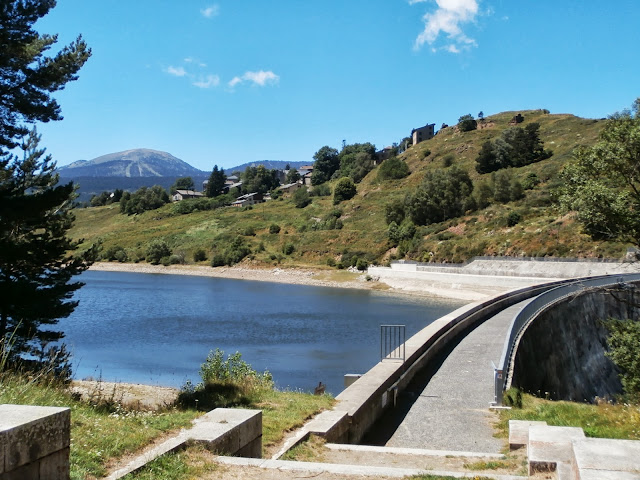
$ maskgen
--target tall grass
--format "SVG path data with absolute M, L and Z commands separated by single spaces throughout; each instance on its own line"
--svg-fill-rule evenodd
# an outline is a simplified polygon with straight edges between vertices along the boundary
M 583 428 L 585 435 L 589 437 L 640 440 L 640 406 L 636 405 L 604 403 L 597 405 L 560 401 L 552 401 L 544 400 L 525 394 L 522 398 L 522 408 L 514 408 L 510 410 L 501 411 L 498 428 L 504 438 L 508 435 L 508 420 L 535 420 L 546 421 L 549 425 L 560 426 L 571 426 Z

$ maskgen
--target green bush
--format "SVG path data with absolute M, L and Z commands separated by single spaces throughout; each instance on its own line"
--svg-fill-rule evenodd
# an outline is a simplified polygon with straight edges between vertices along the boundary
M 164 257 L 169 258 L 172 252 L 170 248 L 164 240 L 154 240 L 148 247 L 146 253 L 146 258 L 149 263 L 156 265 L 160 263 Z
M 512 227 L 518 224 L 521 220 L 521 215 L 517 212 L 510 212 L 507 218 L 507 225 L 508 227 Z
M 348 177 L 344 177 L 339 179 L 335 187 L 334 192 L 334 196 L 333 203 L 337 204 L 345 200 L 351 199 L 355 196 L 357 192 L 356 187 L 353 181 Z
M 198 249 L 193 253 L 193 258 L 194 262 L 197 262 L 206 261 L 207 257 L 206 251 L 202 249 Z
M 113 246 L 106 250 L 102 255 L 102 259 L 108 261 L 117 261 L 123 263 L 127 261 L 128 257 L 127 253 L 123 247 L 119 246 Z
M 192 407 L 197 405 L 199 409 L 210 410 L 216 408 L 248 405 L 257 398 L 259 394 L 265 390 L 271 390 L 274 386 L 272 375 L 267 371 L 260 373 L 254 370 L 251 365 L 245 362 L 239 352 L 228 356 L 225 361 L 223 350 L 217 349 L 208 354 L 206 361 L 200 367 L 201 382 L 196 385 L 187 380 L 178 397 L 178 403 L 186 407 Z
M 272 234 L 277 234 L 279 233 L 281 229 L 279 225 L 275 224 L 271 224 L 269 228 L 269 233 Z
M 356 263 L 356 265 L 355 265 L 358 270 L 361 271 L 367 270 L 369 264 L 368 263 L 365 259 L 361 258 L 359 258 Z
M 245 236 L 254 236 L 256 235 L 255 230 L 253 226 L 248 226 L 244 229 L 243 234 Z
M 629 399 L 634 402 L 640 402 L 640 357 L 637 352 L 640 352 L 640 321 L 615 319 L 610 318 L 605 322 L 605 326 L 610 333 L 607 339 L 608 349 L 605 355 L 613 361 L 620 371 L 620 378 L 625 393 Z
M 325 183 L 318 185 L 313 187 L 313 188 L 310 192 L 310 196 L 323 197 L 330 196 L 332 192 L 330 186 L 326 183 Z
M 455 159 L 455 155 L 453 153 L 449 153 L 443 157 L 443 165 L 445 168 L 453 165 Z
M 407 163 L 397 157 L 393 157 L 386 160 L 379 166 L 377 174 L 377 179 L 381 181 L 385 180 L 394 179 L 399 179 L 404 178 L 409 175 L 409 169 Z
M 311 200 L 310 195 L 306 186 L 303 186 L 295 191 L 292 197 L 293 202 L 296 208 L 304 208 L 310 204 Z
M 295 246 L 291 243 L 286 243 L 285 245 L 284 243 L 282 250 L 285 255 L 291 255 L 295 250 Z

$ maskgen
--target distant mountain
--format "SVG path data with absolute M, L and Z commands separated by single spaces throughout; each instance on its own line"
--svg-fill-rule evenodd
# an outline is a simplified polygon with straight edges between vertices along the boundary
M 262 165 L 268 169 L 284 169 L 288 165 L 293 168 L 297 169 L 302 166 L 311 164 L 313 161 L 302 162 L 300 161 L 294 162 L 290 162 L 278 160 L 260 160 L 258 161 L 250 162 L 246 163 L 233 167 L 224 169 L 226 174 L 230 175 L 234 172 L 242 172 L 248 167 L 256 167 Z
M 150 177 L 166 177 L 199 176 L 206 175 L 206 173 L 196 168 L 166 152 L 140 148 L 104 155 L 91 160 L 80 160 L 57 169 L 61 177 L 66 178 L 89 177 L 123 177 L 127 178 Z

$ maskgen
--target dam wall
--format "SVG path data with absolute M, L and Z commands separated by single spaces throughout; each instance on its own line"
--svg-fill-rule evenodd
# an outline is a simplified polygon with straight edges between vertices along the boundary
M 511 385 L 539 396 L 559 400 L 585 401 L 592 402 L 598 397 L 610 398 L 623 392 L 617 369 L 611 360 L 605 356 L 608 332 L 602 321 L 610 317 L 640 320 L 640 283 L 636 282 L 625 287 L 613 287 L 586 289 L 556 301 L 551 308 L 546 308 L 529 324 L 519 340 L 513 364 L 513 376 Z

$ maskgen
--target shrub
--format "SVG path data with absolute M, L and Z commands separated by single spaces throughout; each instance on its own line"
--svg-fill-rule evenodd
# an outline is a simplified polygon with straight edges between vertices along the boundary
M 455 159 L 455 155 L 451 153 L 450 153 L 446 155 L 445 155 L 442 160 L 443 160 L 443 165 L 445 168 L 448 167 L 452 166 Z
M 640 357 L 637 355 L 640 350 L 640 321 L 615 319 L 610 318 L 605 322 L 605 326 L 610 333 L 607 339 L 608 349 L 606 354 L 616 365 L 620 371 L 620 379 L 625 393 L 633 402 L 640 402 Z
M 246 245 L 241 237 L 236 237 L 231 243 L 224 251 L 224 260 L 226 265 L 232 265 L 237 263 L 243 260 L 247 256 L 251 253 L 251 249 Z
M 254 236 L 256 235 L 254 227 L 250 226 L 248 226 L 244 229 L 243 234 L 245 236 Z
M 331 267 L 335 267 L 336 265 L 335 259 L 332 257 L 328 257 L 326 261 L 326 264 Z
M 330 196 L 332 192 L 330 186 L 326 183 L 325 183 L 318 185 L 313 187 L 313 188 L 310 192 L 310 196 L 323 197 Z
M 518 224 L 521 220 L 521 215 L 517 212 L 510 212 L 507 218 L 507 225 L 508 227 L 512 227 Z
M 173 254 L 169 256 L 169 264 L 173 265 L 178 264 L 183 264 L 185 263 L 185 259 L 184 254 Z
M 344 177 L 337 181 L 334 191 L 334 198 L 333 203 L 336 204 L 340 203 L 342 201 L 350 199 L 354 197 L 357 192 L 356 187 L 354 183 L 351 179 L 352 178 Z
M 537 174 L 533 172 L 530 172 L 525 178 L 522 182 L 522 187 L 526 190 L 530 190 L 534 188 L 539 184 L 540 184 L 540 180 Z
M 285 255 L 291 255 L 295 250 L 295 246 L 291 243 L 287 243 L 283 246 L 282 250 Z
M 214 267 L 224 266 L 226 264 L 224 255 L 219 253 L 214 255 L 211 262 L 211 266 Z
M 377 179 L 382 181 L 392 179 L 400 179 L 405 177 L 409 175 L 409 169 L 407 163 L 397 157 L 393 157 L 386 160 L 379 166 L 377 174 Z
M 182 406 L 191 407 L 197 404 L 199 408 L 210 410 L 215 408 L 248 405 L 263 391 L 273 389 L 274 385 L 272 375 L 267 371 L 260 373 L 254 370 L 251 365 L 245 362 L 239 352 L 228 356 L 225 361 L 223 350 L 217 349 L 208 354 L 206 361 L 201 365 L 200 370 L 201 383 L 194 385 L 189 381 L 183 386 L 177 400 Z
M 360 271 L 362 271 L 367 270 L 368 266 L 368 262 L 364 259 L 363 258 L 359 258 L 356 263 L 356 268 Z
M 311 200 L 307 187 L 303 186 L 295 191 L 292 197 L 293 202 L 296 208 L 304 208 L 310 204 Z
M 106 250 L 102 255 L 102 259 L 108 261 L 118 261 L 122 263 L 126 262 L 128 260 L 128 256 L 124 248 L 120 246 L 113 246 Z
M 164 240 L 154 240 L 148 247 L 146 253 L 146 258 L 148 262 L 154 265 L 159 264 L 164 257 L 168 257 L 172 254 L 171 250 L 167 244 Z
M 281 229 L 279 225 L 275 224 L 271 224 L 269 228 L 269 233 L 272 234 L 277 234 L 279 233 Z
M 478 129 L 477 128 L 477 122 L 471 114 L 467 114 L 460 117 L 458 121 L 458 127 L 461 132 L 466 132 Z
M 197 262 L 206 261 L 207 257 L 206 251 L 202 249 L 198 249 L 193 253 L 193 258 L 194 262 Z

